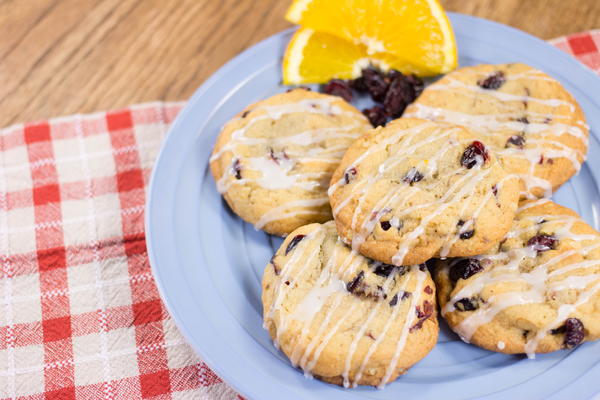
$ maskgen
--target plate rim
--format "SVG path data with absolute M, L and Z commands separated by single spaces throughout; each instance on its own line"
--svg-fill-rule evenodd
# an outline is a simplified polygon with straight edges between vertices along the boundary
M 200 346 L 192 333 L 188 331 L 186 323 L 175 307 L 165 283 L 162 279 L 156 253 L 161 246 L 153 246 L 154 231 L 152 222 L 153 208 L 154 204 L 153 200 L 157 185 L 156 176 L 161 165 L 165 159 L 168 145 L 187 117 L 195 109 L 205 93 L 220 80 L 222 75 L 226 74 L 246 59 L 263 48 L 279 41 L 281 37 L 299 28 L 291 27 L 270 36 L 249 47 L 228 61 L 213 73 L 194 92 L 169 128 L 153 165 L 147 190 L 144 219 L 146 242 L 148 256 L 152 273 L 162 301 L 178 329 L 190 346 L 199 356 L 218 376 L 223 382 L 245 397 L 251 399 L 257 394 L 253 387 L 228 373 L 225 368 L 214 359 L 208 345 Z M 596 79 L 600 85 L 600 77 L 591 69 L 569 54 L 557 48 L 546 41 L 521 30 L 507 25 L 486 19 L 456 12 L 447 12 L 452 23 L 460 24 L 464 20 L 473 23 L 487 25 L 495 29 L 501 29 L 537 42 L 554 51 L 555 55 L 570 64 L 569 68 L 577 68 L 591 79 Z M 214 332 L 213 328 L 206 328 L 204 336 L 209 338 L 208 331 Z M 589 131 L 599 140 L 598 134 Z

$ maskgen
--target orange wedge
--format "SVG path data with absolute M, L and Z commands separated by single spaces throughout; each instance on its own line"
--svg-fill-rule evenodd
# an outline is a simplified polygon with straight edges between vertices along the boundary
M 322 40 L 323 50 L 319 53 L 329 57 L 323 59 L 323 63 L 330 62 L 330 55 L 338 51 L 346 56 L 350 55 L 349 45 L 353 44 L 358 47 L 354 52 L 354 59 L 371 58 L 375 61 L 385 59 L 389 65 L 405 73 L 415 73 L 422 76 L 429 76 L 447 72 L 455 68 L 457 64 L 457 51 L 453 30 L 443 9 L 437 0 L 294 0 L 286 15 L 286 19 L 312 31 L 300 30 L 295 36 L 285 57 L 296 57 L 291 66 L 301 65 L 304 61 L 299 61 L 297 57 L 315 57 L 317 42 Z M 322 65 L 322 70 L 333 71 L 334 65 Z M 323 34 L 335 36 L 348 42 L 336 41 Z M 309 64 L 314 64 L 318 61 L 314 60 Z M 339 74 L 346 73 L 340 70 Z
M 301 28 L 295 33 L 288 46 L 283 61 L 283 80 L 285 84 L 323 83 L 333 78 L 348 79 L 360 76 L 361 70 L 372 64 L 383 70 L 387 70 L 391 68 L 400 69 L 404 65 L 393 57 L 387 54 L 368 55 L 366 47 L 362 45 L 355 45 L 343 39 L 329 34 L 316 32 L 311 29 Z M 416 72 L 411 70 L 402 72 Z

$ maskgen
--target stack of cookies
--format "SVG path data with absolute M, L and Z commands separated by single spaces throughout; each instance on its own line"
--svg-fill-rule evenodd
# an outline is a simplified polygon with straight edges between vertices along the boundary
M 582 111 L 570 94 L 554 78 L 523 64 L 480 65 L 456 70 L 427 87 L 402 117 L 374 130 L 357 109 L 340 98 L 298 88 L 249 106 L 223 127 L 209 164 L 218 187 L 234 213 L 268 233 L 287 237 L 264 271 L 262 296 L 264 323 L 276 346 L 305 374 L 346 387 L 361 385 L 383 386 L 404 373 L 434 347 L 438 337 L 438 309 L 448 324 L 463 340 L 489 350 L 506 353 L 546 353 L 600 338 L 600 235 L 574 212 L 547 199 L 550 194 L 579 170 L 587 149 L 588 130 Z

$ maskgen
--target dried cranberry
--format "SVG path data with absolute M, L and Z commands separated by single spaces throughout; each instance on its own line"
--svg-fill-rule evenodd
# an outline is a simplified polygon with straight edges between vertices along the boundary
M 565 322 L 564 326 L 565 328 L 565 333 L 564 346 L 569 349 L 573 348 L 580 344 L 583 341 L 585 333 L 584 332 L 584 325 L 579 319 L 575 318 L 568 318 Z
M 495 197 L 496 196 L 498 195 L 498 188 L 497 184 L 494 184 L 492 187 L 492 191 Z
M 390 83 L 395 79 L 404 75 L 399 71 L 395 69 L 390 69 L 385 75 L 384 79 L 385 79 L 387 83 Z
M 354 293 L 359 286 L 362 282 L 364 278 L 364 271 L 360 271 L 360 273 L 351 281 L 347 283 L 346 288 L 348 292 L 353 293 Z
M 381 221 L 380 224 L 381 228 L 385 231 L 389 230 L 391 227 L 391 225 L 389 221 Z
M 423 306 L 422 310 L 418 305 L 415 310 L 417 315 L 418 321 L 411 327 L 409 331 L 412 332 L 421 328 L 424 322 L 433 315 L 434 309 L 433 304 L 426 300 L 423 302 Z
M 377 264 L 373 271 L 376 275 L 384 277 L 387 277 L 391 274 L 395 267 L 394 265 L 386 264 Z
M 517 118 L 516 121 L 524 124 L 529 124 L 529 120 L 528 120 L 527 116 L 522 116 L 524 117 Z
M 400 300 L 405 300 L 411 296 L 411 293 L 406 291 L 401 291 L 399 292 L 393 296 L 389 303 L 390 306 L 395 306 L 400 298 Z
M 386 278 L 395 270 L 397 270 L 400 275 L 402 275 L 406 273 L 406 267 L 404 266 L 394 266 L 394 265 L 375 262 L 375 266 L 373 270 L 374 273 L 379 276 L 386 277 Z
M 235 159 L 232 166 L 232 171 L 233 171 L 236 178 L 237 180 L 242 179 L 241 170 L 242 169 L 241 164 L 239 159 Z
M 384 100 L 388 89 L 388 85 L 382 72 L 376 69 L 370 67 L 362 70 L 362 77 L 367 90 L 371 96 L 373 100 L 380 102 Z
M 459 238 L 462 240 L 466 240 L 472 238 L 474 234 L 474 230 L 470 230 L 460 233 Z
M 242 113 L 241 118 L 245 118 L 250 112 L 250 110 L 246 110 Z
M 483 268 L 479 260 L 474 258 L 466 258 L 468 259 L 463 259 L 457 262 L 450 267 L 449 273 L 449 277 L 454 283 L 460 279 L 467 279 L 473 275 L 483 270 Z
M 504 84 L 506 80 L 504 73 L 501 71 L 497 71 L 486 78 L 478 81 L 477 83 L 481 88 L 489 90 L 496 90 Z
M 424 177 L 417 169 L 413 167 L 406 174 L 403 178 L 403 182 L 410 184 L 411 186 L 415 183 L 421 181 Z
M 526 246 L 532 246 L 535 251 L 539 252 L 543 252 L 549 250 L 553 250 L 557 247 L 558 239 L 552 235 L 542 234 L 541 235 L 537 235 L 529 239 Z
M 357 78 L 350 81 L 349 82 L 350 87 L 360 93 L 366 93 L 368 90 L 367 86 L 366 86 L 364 78 L 362 76 Z
M 525 143 L 525 139 L 523 136 L 519 135 L 512 135 L 507 141 L 505 147 L 510 147 L 508 146 L 513 145 L 519 148 L 523 148 L 523 147 Z
M 408 81 L 413 87 L 414 91 L 415 99 L 421 94 L 424 88 L 424 84 L 423 80 L 418 77 L 414 75 L 409 75 L 405 77 Z
M 383 107 L 379 105 L 374 106 L 363 110 L 362 112 L 367 118 L 373 127 L 384 126 L 387 121 L 387 117 L 385 111 Z
M 344 174 L 344 180 L 346 184 L 348 184 L 353 181 L 357 174 L 357 170 L 356 167 L 351 167 L 347 169 Z
M 286 255 L 294 249 L 302 239 L 304 239 L 306 235 L 300 234 L 301 235 L 296 235 L 289 243 L 286 249 L 285 254 Z
M 489 154 L 484 144 L 479 141 L 475 141 L 466 148 L 461 158 L 461 165 L 469 170 L 477 164 L 482 164 L 486 162 L 489 158 Z
M 464 298 L 459 300 L 454 303 L 454 307 L 459 311 L 473 311 L 479 308 L 479 303 L 478 298 L 474 297 L 470 297 L 472 298 Z
M 340 79 L 332 79 L 326 84 L 324 88 L 324 92 L 328 94 L 341 97 L 345 100 L 349 102 L 352 100 L 352 90 L 348 82 Z
M 418 318 L 421 318 L 425 316 L 431 315 L 433 312 L 433 304 L 426 300 L 423 303 L 423 309 L 421 309 L 418 305 L 415 309 Z
M 427 285 L 424 289 L 424 292 L 428 294 L 432 294 L 433 292 L 433 288 L 432 290 L 431 286 Z
M 383 103 L 386 114 L 390 117 L 395 118 L 401 116 L 408 104 L 410 104 L 416 98 L 414 88 L 403 75 L 399 74 L 390 84 Z
M 387 295 L 384 291 L 383 287 L 379 285 L 378 284 L 374 293 L 367 293 L 367 297 L 373 297 L 377 299 L 387 299 Z

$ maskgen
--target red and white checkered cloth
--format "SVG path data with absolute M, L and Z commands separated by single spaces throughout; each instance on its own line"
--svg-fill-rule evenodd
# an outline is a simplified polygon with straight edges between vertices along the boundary
M 12 126 L 0 132 L 0 399 L 59 400 L 84 399 L 126 400 L 143 398 L 164 399 L 234 399 L 239 397 L 206 366 L 183 340 L 161 302 L 150 269 L 145 246 L 144 219 L 145 190 L 153 163 L 167 129 L 183 103 L 153 103 L 134 106 L 120 111 L 65 117 L 37 123 Z M 600 73 L 600 30 L 555 40 L 555 45 L 573 54 Z
M 549 42 L 560 49 L 574 56 L 580 61 L 596 72 L 600 74 L 600 29 L 565 36 L 551 40 Z

